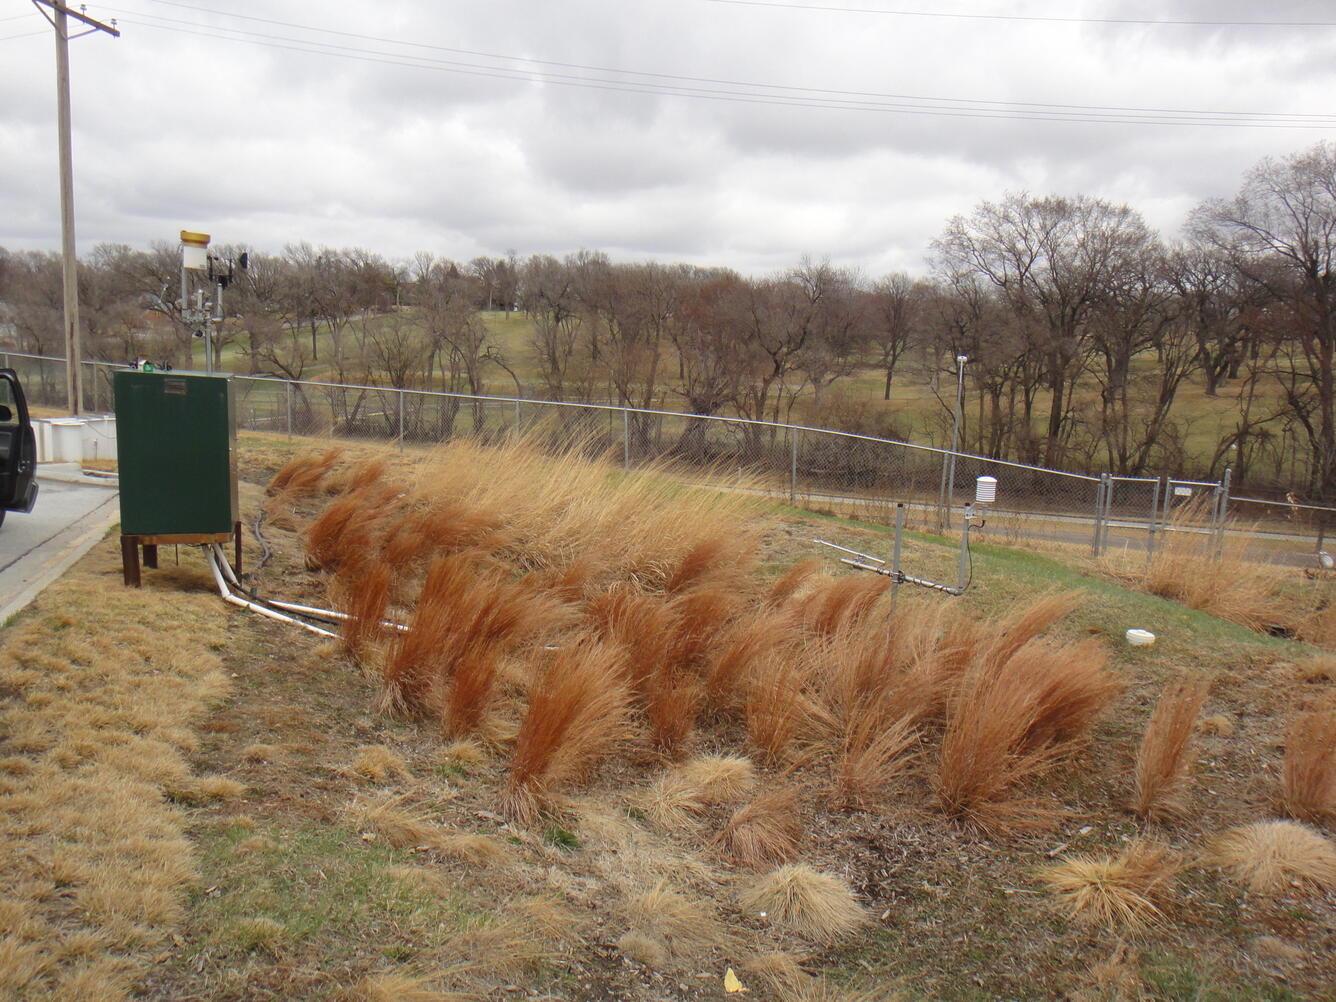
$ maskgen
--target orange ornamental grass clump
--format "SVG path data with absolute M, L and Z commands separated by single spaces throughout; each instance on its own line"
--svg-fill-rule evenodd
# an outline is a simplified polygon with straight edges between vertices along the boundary
M 792 861 L 797 854 L 805 825 L 800 811 L 797 789 L 790 787 L 780 787 L 765 792 L 735 812 L 714 840 L 714 845 L 727 857 L 744 867 L 758 869 Z
M 1209 689 L 1209 682 L 1202 679 L 1185 679 L 1169 684 L 1153 712 L 1138 750 L 1135 769 L 1135 786 L 1132 808 L 1138 816 L 1152 818 L 1178 814 L 1186 809 L 1187 780 L 1190 772 L 1192 739 L 1197 719 Z
M 1283 779 L 1283 805 L 1286 814 L 1294 818 L 1319 824 L 1336 819 L 1336 706 L 1304 711 L 1296 716 L 1287 731 Z
M 340 630 L 344 648 L 355 657 L 362 658 L 371 647 L 382 639 L 385 633 L 384 620 L 393 584 L 391 568 L 384 560 L 372 559 L 366 562 L 342 565 L 331 588 L 334 606 L 348 616 Z
M 799 657 L 780 653 L 773 653 L 765 657 L 753 675 L 748 688 L 745 705 L 745 721 L 749 742 L 764 760 L 771 764 L 781 764 L 787 756 L 803 722 L 809 703 L 804 699 L 803 688 L 808 670 Z
M 631 694 L 625 678 L 619 649 L 588 638 L 569 640 L 554 656 L 530 693 L 529 703 L 519 731 L 501 801 L 503 812 L 522 823 L 531 823 L 555 791 L 585 776 L 601 759 L 631 737 Z
M 321 481 L 343 454 L 339 447 L 332 447 L 321 453 L 308 452 L 297 455 L 276 472 L 264 490 L 268 497 L 289 500 L 308 496 L 315 492 Z
M 847 574 L 819 582 L 801 601 L 803 620 L 808 630 L 819 635 L 830 635 L 840 628 L 860 621 L 868 615 L 876 603 L 893 586 L 890 578 L 882 575 L 866 574 Z
M 488 565 L 474 553 L 465 553 L 436 559 L 430 567 L 408 629 L 393 637 L 382 666 L 382 705 L 387 711 L 405 713 L 440 712 L 444 731 L 452 737 L 476 731 L 489 711 L 501 659 L 518 643 L 564 623 L 570 615 L 563 603 L 508 578 L 500 569 Z
M 306 536 L 307 567 L 336 569 L 343 564 L 369 559 L 374 550 L 376 530 L 380 522 L 397 509 L 400 503 L 400 493 L 396 487 L 371 481 L 334 500 L 309 527 Z
M 1057 809 L 1017 789 L 1071 753 L 1082 742 L 1094 719 L 1119 690 L 1117 682 L 1105 669 L 1106 653 L 1091 640 L 1065 646 L 1033 639 L 999 665 L 985 659 L 970 666 L 949 706 L 935 785 L 940 802 L 948 814 L 989 832 L 1042 827 L 1054 817 Z
M 766 656 L 794 645 L 799 639 L 793 618 L 786 613 L 767 609 L 752 615 L 738 619 L 721 635 L 705 669 L 704 682 L 711 710 L 725 712 L 735 710 L 745 697 L 747 686 L 756 667 Z

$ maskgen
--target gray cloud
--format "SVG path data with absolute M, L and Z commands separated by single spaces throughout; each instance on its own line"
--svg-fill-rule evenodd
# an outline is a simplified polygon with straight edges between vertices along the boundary
M 794 264 L 805 251 L 876 274 L 889 269 L 922 270 L 928 243 L 952 216 L 1009 190 L 1090 194 L 1130 203 L 1168 237 L 1201 199 L 1230 192 L 1257 158 L 1304 149 L 1328 131 L 1094 124 L 793 107 L 781 103 L 842 93 L 855 102 L 893 95 L 1092 106 L 1323 113 L 1336 76 L 1336 31 L 964 21 L 729 6 L 694 0 L 433 3 L 391 0 L 373 5 L 334 0 L 316 9 L 292 0 L 238 0 L 224 13 L 203 12 L 207 0 L 120 0 L 90 15 L 121 18 L 124 38 L 89 37 L 73 43 L 79 243 L 170 241 L 181 226 L 205 228 L 222 240 L 275 249 L 294 241 L 367 248 L 401 258 L 420 248 L 455 257 L 600 248 L 619 257 L 693 261 L 761 272 Z M 53 74 L 49 36 L 0 42 L 0 245 L 57 248 Z M 1064 16 L 1170 18 L 1336 20 L 1320 2 L 1170 4 L 1126 1 L 1062 6 Z M 699 79 L 620 75 L 648 93 L 564 86 L 538 73 L 610 80 L 581 65 Z M 0 37 L 44 26 L 36 12 L 0 25 Z M 321 26 L 349 34 L 319 34 L 228 14 Z M 294 52 L 312 39 L 339 46 L 341 55 Z M 1034 1 L 1008 8 L 1044 16 L 1060 9 Z M 695 99 L 664 93 L 668 84 L 710 92 Z M 740 89 L 769 104 L 717 100 Z M 525 56 L 564 66 L 496 59 L 479 53 Z M 786 92 L 716 81 L 786 85 Z

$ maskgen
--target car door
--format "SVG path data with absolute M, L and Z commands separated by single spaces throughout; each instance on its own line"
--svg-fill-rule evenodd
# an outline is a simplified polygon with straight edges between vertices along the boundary
M 12 369 L 0 369 L 0 523 L 6 510 L 30 512 L 36 500 L 37 486 L 35 479 L 36 455 L 36 443 L 23 391 L 16 374 Z

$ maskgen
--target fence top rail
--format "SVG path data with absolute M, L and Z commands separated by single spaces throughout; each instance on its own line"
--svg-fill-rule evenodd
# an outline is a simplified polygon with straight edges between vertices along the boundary
M 234 379 L 321 387 L 419 395 L 511 404 L 524 403 L 548 406 L 617 412 L 627 411 L 642 414 L 739 424 L 838 437 L 843 439 L 889 445 L 931 454 L 948 455 L 952 450 L 831 429 L 722 415 L 708 415 L 616 405 L 544 400 L 536 398 L 501 396 L 484 396 L 440 391 L 288 379 L 283 377 L 230 373 Z M 1080 474 L 970 453 L 956 452 L 958 458 L 993 464 L 1003 467 L 1061 477 L 1081 482 L 1099 483 L 1100 477 Z M 9 352 L 15 356 L 50 361 L 64 362 L 65 358 Z M 85 360 L 90 363 L 118 367 L 128 367 L 125 363 Z
M 1230 496 L 1230 504 L 1253 504 L 1266 505 L 1291 509 L 1336 513 L 1336 507 L 1301 503 L 1283 500 L 1272 500 Z
M 343 389 L 350 389 L 451 398 L 470 401 L 533 405 L 653 415 L 802 432 L 893 446 L 941 455 L 949 454 L 952 450 L 831 429 L 723 415 L 695 414 L 690 412 L 662 410 L 621 405 L 549 400 L 538 398 L 467 394 L 451 392 L 305 380 L 291 380 L 271 376 L 237 375 L 233 378 Z M 957 457 L 1093 483 L 1098 482 L 1098 477 L 1056 470 L 975 454 L 956 452 Z

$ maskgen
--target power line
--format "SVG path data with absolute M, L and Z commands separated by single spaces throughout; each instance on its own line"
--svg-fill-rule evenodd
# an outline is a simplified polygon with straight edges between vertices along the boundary
M 777 106 L 934 116 L 1115 124 L 1184 124 L 1219 127 L 1288 128 L 1330 128 L 1336 125 L 1336 116 L 1303 114 L 1031 103 L 838 90 L 654 73 L 502 55 L 367 35 L 243 15 L 227 15 L 247 20 L 368 41 L 512 62 L 518 66 L 498 66 L 291 37 L 144 14 L 152 20 L 130 22 L 149 28 L 306 53 L 498 79 L 545 83 L 582 88 Z M 205 8 L 163 0 L 150 1 L 203 13 L 218 13 Z M 533 67 L 548 66 L 581 71 L 581 76 Z M 643 79 L 615 79 L 624 75 Z M 142 12 L 124 10 L 133 16 Z
M 147 0 L 160 5 L 349 38 L 440 52 L 526 64 L 695 84 L 710 84 L 803 95 L 828 95 L 841 98 L 927 102 L 974 107 L 1033 109 L 1058 111 L 1065 114 L 1073 112 L 1114 112 L 1138 115 L 1189 115 L 1219 118 L 1235 117 L 1281 119 L 1320 123 L 1336 120 L 1334 115 L 1226 111 L 1207 109 L 1190 109 L 1000 101 L 806 87 L 641 71 L 502 54 L 371 35 L 246 15 L 215 11 L 205 7 L 166 0 Z M 344 48 L 315 40 L 286 38 L 219 26 L 219 30 L 271 40 Z M 145 14 L 165 23 L 202 27 L 196 22 Z M 473 68 L 477 64 L 453 64 Z M 488 69 L 511 69 L 504 67 L 484 67 Z M 374 51 L 353 48 L 359 52 Z
M 904 17 L 1019 22 L 1145 26 L 1257 27 L 1266 28 L 1336 28 L 1336 22 L 1322 21 L 1212 20 L 1177 19 L 1095 18 L 1060 16 L 1018 15 L 908 10 L 778 2 L 774 0 L 706 0 L 711 3 L 734 6 Z M 151 0 L 151 2 L 166 2 L 166 0 Z
M 46 34 L 46 29 L 41 29 L 37 31 L 29 32 L 0 37 L 0 42 L 17 39 L 32 37 Z

